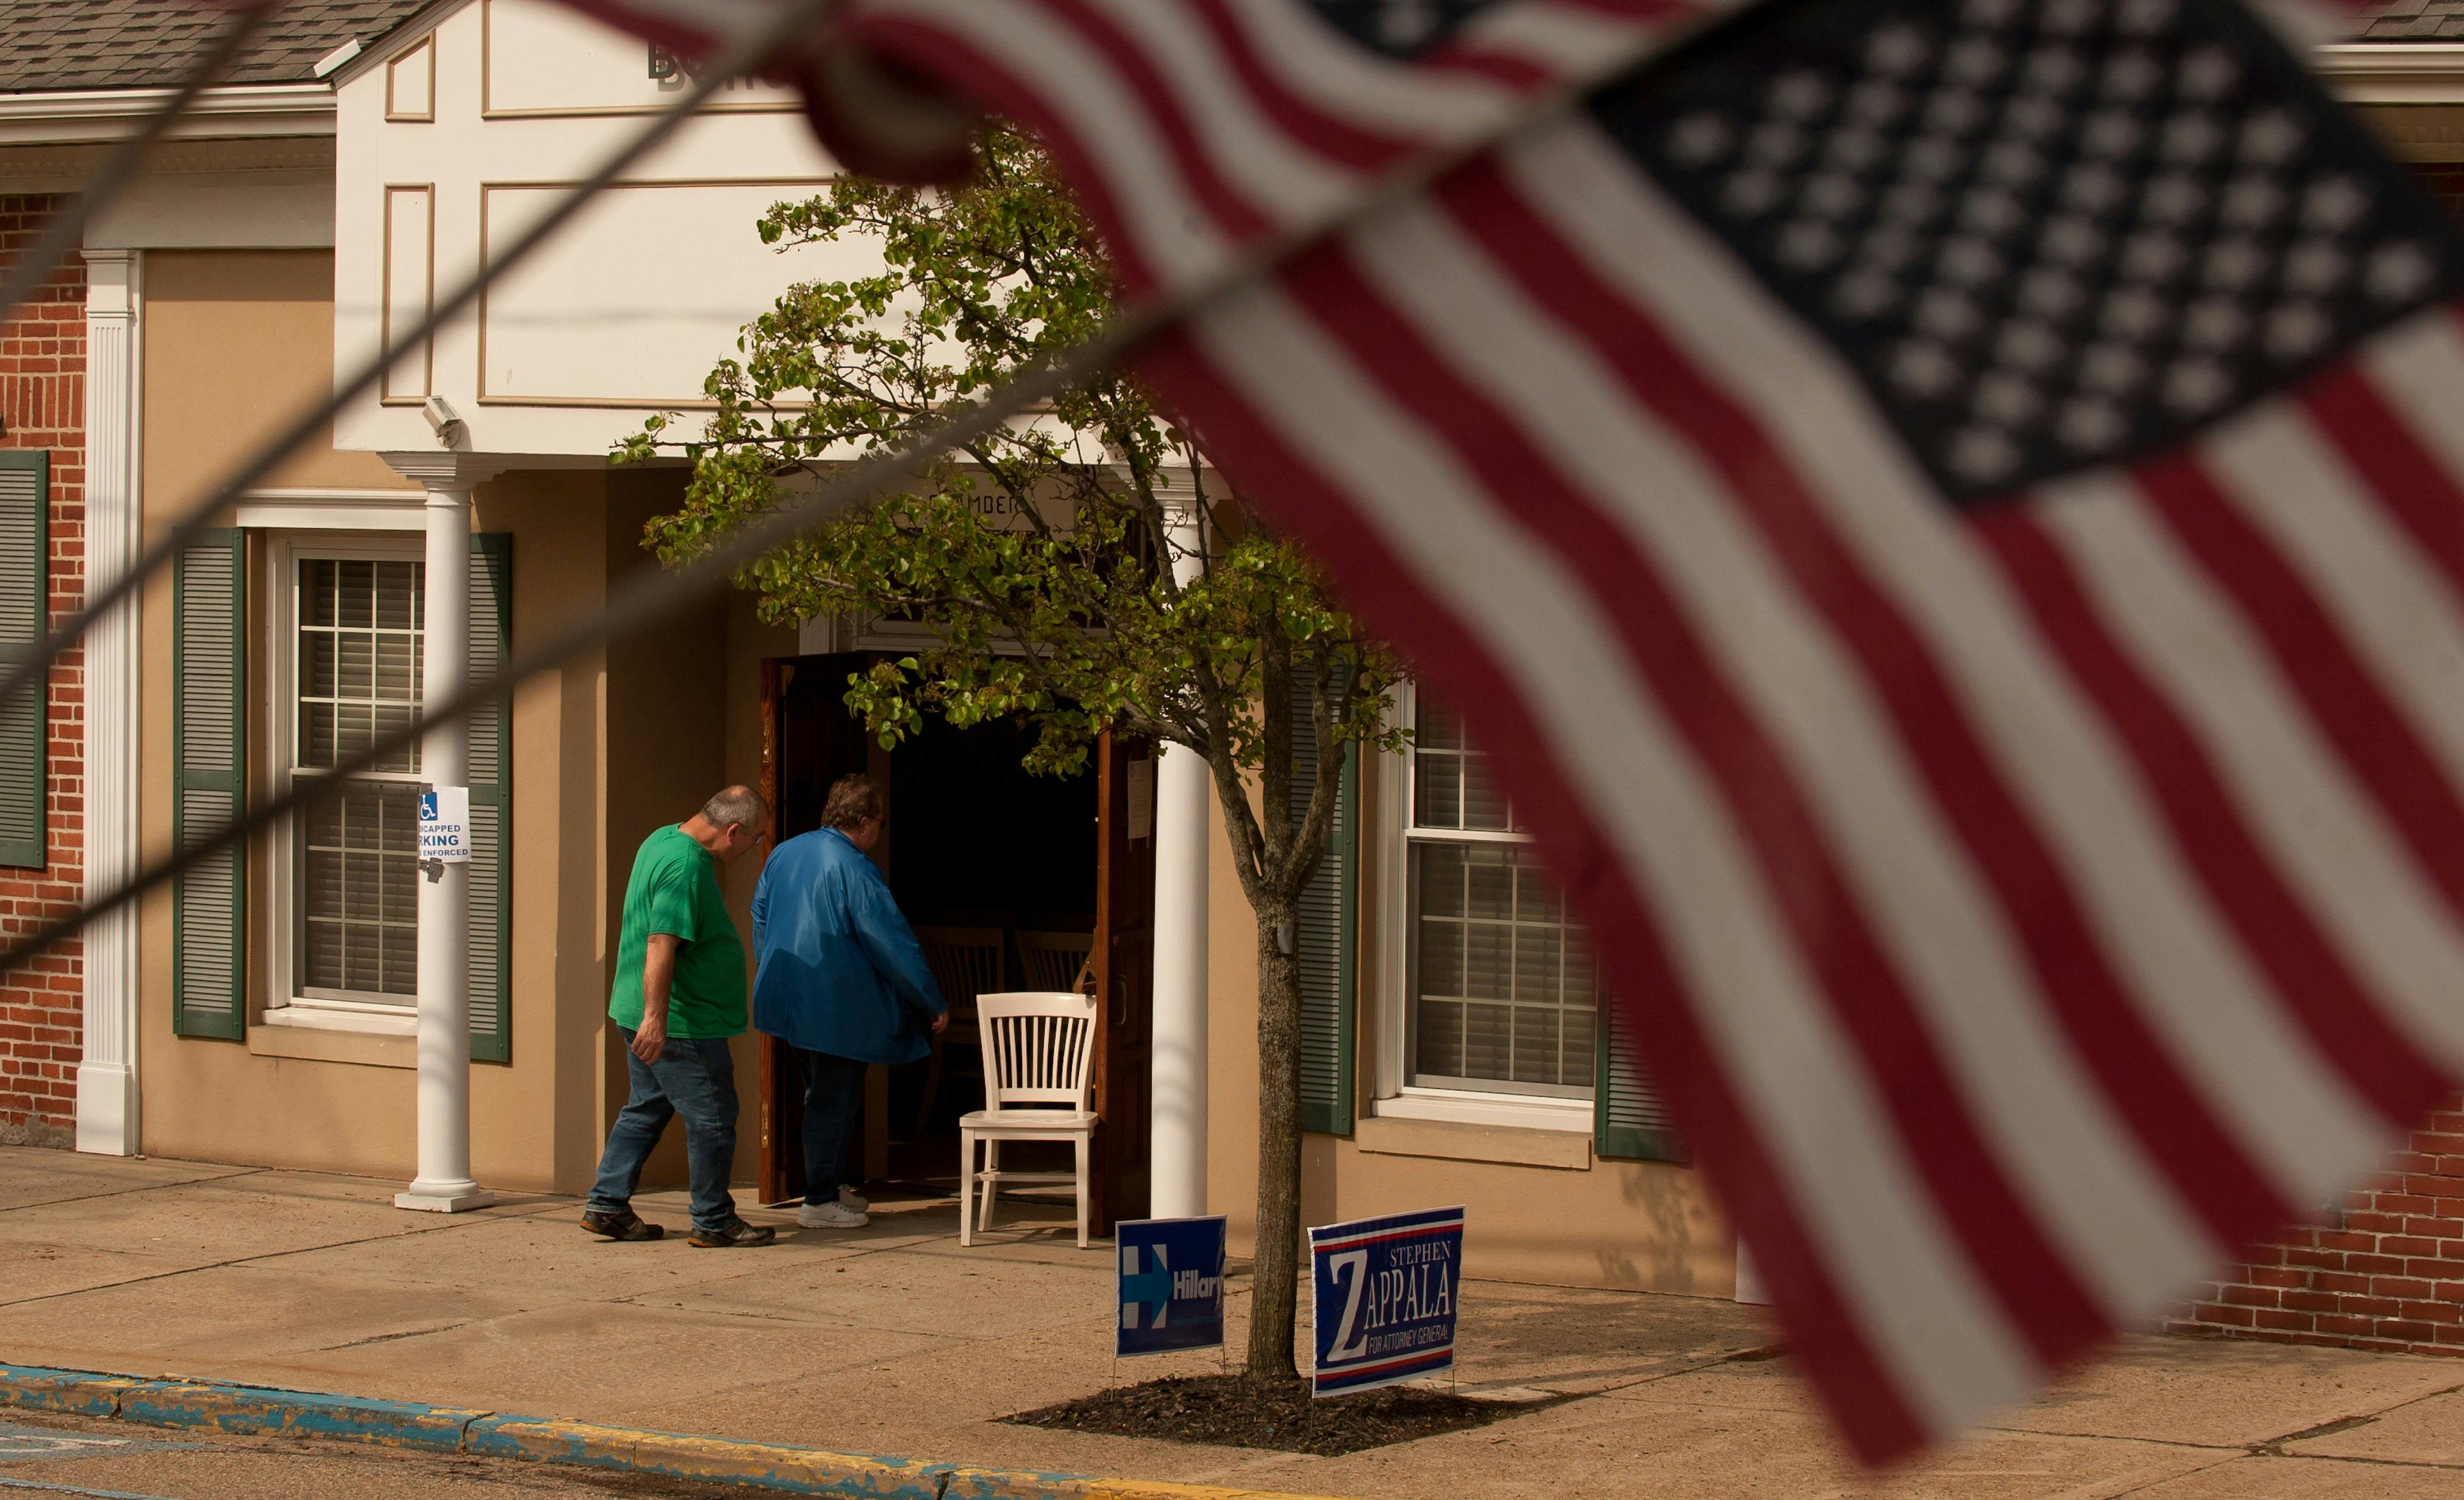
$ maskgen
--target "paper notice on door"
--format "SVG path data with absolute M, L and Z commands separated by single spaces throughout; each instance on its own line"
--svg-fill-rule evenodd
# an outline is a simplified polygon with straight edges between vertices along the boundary
M 1145 840 L 1152 835 L 1155 797 L 1155 759 L 1131 760 L 1127 764 L 1127 838 L 1132 841 Z

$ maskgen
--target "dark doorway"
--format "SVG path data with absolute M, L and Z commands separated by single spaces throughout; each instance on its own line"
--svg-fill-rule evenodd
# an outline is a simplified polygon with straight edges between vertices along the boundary
M 874 853 L 950 991 L 956 965 L 981 976 L 978 990 L 1094 986 L 1107 997 L 1097 1067 L 1099 1134 L 1090 1216 L 1108 1232 L 1113 1219 L 1143 1210 L 1145 1177 L 1144 1043 L 1151 1002 L 1148 957 L 1153 859 L 1144 812 L 1133 819 L 1126 746 L 1108 740 L 1076 776 L 1031 776 L 1022 763 L 1036 732 L 1023 719 L 957 728 L 935 718 L 890 754 L 871 746 L 843 704 L 847 674 L 864 670 L 869 658 L 854 654 L 772 661 L 764 677 L 770 718 L 764 770 L 779 810 L 781 839 L 814 828 L 829 781 L 851 770 L 869 770 L 890 791 L 888 836 Z M 955 1021 L 936 1059 L 876 1072 L 866 1129 L 882 1136 L 868 1155 L 892 1183 L 956 1194 L 958 1115 L 984 1106 L 980 1051 L 969 1027 Z M 763 1048 L 763 1199 L 777 1202 L 802 1193 L 801 1104 L 774 1043 Z
M 1036 734 L 1023 720 L 1003 720 L 959 729 L 934 718 L 890 756 L 891 821 L 889 877 L 909 920 L 922 926 L 1052 926 L 1090 933 L 1095 915 L 1098 839 L 1095 771 L 1092 764 L 1069 779 L 1030 775 L 1022 764 Z

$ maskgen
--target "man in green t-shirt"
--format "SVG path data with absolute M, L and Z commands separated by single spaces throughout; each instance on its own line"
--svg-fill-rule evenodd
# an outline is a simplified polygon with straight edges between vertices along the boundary
M 776 1231 L 742 1222 L 729 1191 L 738 1110 L 729 1041 L 747 1027 L 747 982 L 743 950 L 716 880 L 716 866 L 732 863 L 769 836 L 770 811 L 759 793 L 738 784 L 716 793 L 693 819 L 653 831 L 637 852 L 625 897 L 609 1014 L 627 1044 L 631 1094 L 611 1129 L 582 1226 L 613 1240 L 643 1241 L 661 1239 L 665 1227 L 642 1221 L 629 1206 L 642 1168 L 671 1119 L 681 1113 L 686 1124 L 693 1227 L 689 1243 L 701 1247 L 770 1244 Z

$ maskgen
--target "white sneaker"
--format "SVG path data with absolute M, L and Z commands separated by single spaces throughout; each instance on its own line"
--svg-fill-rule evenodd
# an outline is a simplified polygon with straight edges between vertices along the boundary
M 799 1207 L 797 1224 L 805 1228 L 851 1228 L 863 1226 L 869 1223 L 868 1214 L 848 1208 L 838 1202 L 817 1204 L 806 1203 Z
M 858 1214 L 868 1213 L 869 1206 L 869 1201 L 851 1187 L 842 1185 L 838 1192 L 837 1202 L 839 1205 Z

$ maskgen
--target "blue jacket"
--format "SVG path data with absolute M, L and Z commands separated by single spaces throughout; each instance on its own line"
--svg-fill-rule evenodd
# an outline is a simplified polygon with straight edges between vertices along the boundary
M 882 1065 L 914 1062 L 930 1051 L 928 1023 L 947 1009 L 916 938 L 874 864 L 840 831 L 826 828 L 791 838 L 772 851 L 750 907 L 758 966 L 752 998 L 755 1027 L 804 1049 Z

